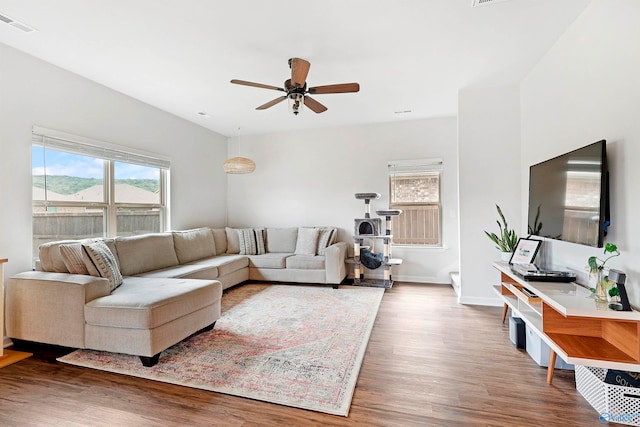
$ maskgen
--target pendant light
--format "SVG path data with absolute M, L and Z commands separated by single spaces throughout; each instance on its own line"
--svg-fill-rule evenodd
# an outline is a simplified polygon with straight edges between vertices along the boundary
M 244 157 L 232 157 L 225 161 L 223 167 L 225 173 L 230 174 L 246 174 L 251 173 L 255 171 L 256 166 L 254 161 L 248 158 Z M 240 143 L 240 128 L 238 128 L 238 147 Z

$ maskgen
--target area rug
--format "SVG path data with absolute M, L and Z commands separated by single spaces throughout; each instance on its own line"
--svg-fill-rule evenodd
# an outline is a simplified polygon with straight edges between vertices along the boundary
M 380 288 L 344 287 L 338 289 L 322 286 L 248 284 L 227 290 L 222 297 L 222 315 L 212 331 L 200 333 L 162 352 L 158 365 L 146 369 L 135 356 L 87 350 L 78 350 L 57 360 L 70 364 L 259 400 L 347 417 L 363 357 L 384 291 Z

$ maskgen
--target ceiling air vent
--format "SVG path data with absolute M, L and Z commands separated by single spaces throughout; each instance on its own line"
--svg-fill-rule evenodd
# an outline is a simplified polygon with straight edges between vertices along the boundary
M 27 33 L 37 31 L 36 29 L 25 24 L 21 22 L 15 20 L 4 14 L 0 13 L 0 21 L 5 23 L 15 28 Z
M 498 3 L 508 1 L 510 0 L 472 0 L 472 7 L 486 6 L 487 5 Z

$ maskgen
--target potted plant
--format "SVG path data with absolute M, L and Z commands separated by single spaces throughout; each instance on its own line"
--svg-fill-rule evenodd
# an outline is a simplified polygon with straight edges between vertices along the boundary
M 502 260 L 509 260 L 517 245 L 518 237 L 514 229 L 509 229 L 508 224 L 499 205 L 496 204 L 496 208 L 501 219 L 496 221 L 499 228 L 499 234 L 494 233 L 490 233 L 485 230 L 484 232 L 502 253 Z
M 609 259 L 619 256 L 620 253 L 616 245 L 612 243 L 605 243 L 604 255 L 612 254 L 603 259 L 593 256 L 589 257 L 588 262 L 590 273 L 596 275 L 596 287 L 591 289 L 594 294 L 594 298 L 599 301 L 607 301 L 607 294 L 613 297 L 617 295 L 617 288 L 613 289 L 609 289 L 609 284 L 608 277 L 604 273 L 605 265 Z

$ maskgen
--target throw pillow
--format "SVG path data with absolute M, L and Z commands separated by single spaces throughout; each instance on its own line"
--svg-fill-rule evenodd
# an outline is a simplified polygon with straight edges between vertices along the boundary
M 320 255 L 325 255 L 326 248 L 333 244 L 335 242 L 337 233 L 337 229 L 333 227 L 325 227 L 321 228 L 318 228 L 319 232 L 318 242 L 316 254 Z
M 239 237 L 238 233 L 235 229 L 228 227 L 225 228 L 227 240 L 227 249 L 226 254 L 239 254 L 240 250 L 239 241 Z
M 59 246 L 60 252 L 62 256 L 62 259 L 69 273 L 73 274 L 77 274 L 88 275 L 89 273 L 85 264 L 83 260 L 82 253 L 82 243 L 71 243 L 69 244 L 63 244 Z
M 319 229 L 311 228 L 299 228 L 295 252 L 296 255 L 303 255 L 314 256 L 316 253 L 318 243 Z
M 260 255 L 265 253 L 265 248 L 263 230 L 261 229 L 238 229 L 239 247 L 239 254 L 244 255 Z
M 123 278 L 118 268 L 117 262 L 113 254 L 104 242 L 99 241 L 82 243 L 83 253 L 83 259 L 89 272 L 97 271 L 97 277 L 108 278 L 110 285 L 111 292 L 123 283 Z

